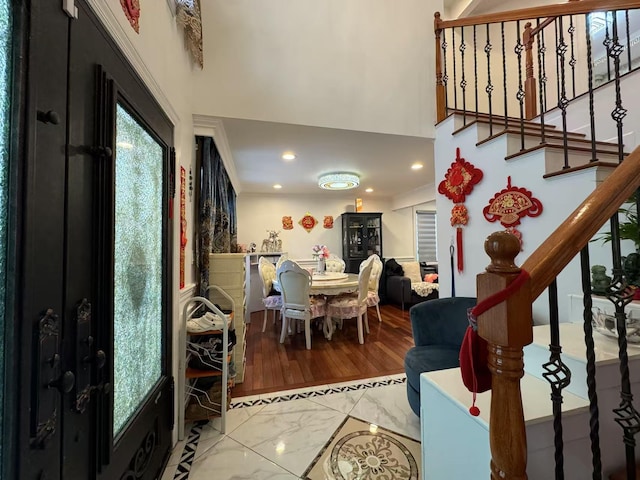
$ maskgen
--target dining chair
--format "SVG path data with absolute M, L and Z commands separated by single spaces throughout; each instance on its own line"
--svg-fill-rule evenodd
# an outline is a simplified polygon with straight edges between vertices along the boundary
M 288 259 L 288 254 L 286 253 L 282 253 L 278 259 L 275 265 L 276 270 L 281 266 L 284 261 Z
M 284 343 L 285 338 L 288 330 L 289 319 L 303 320 L 306 340 L 306 348 L 311 350 L 311 318 L 324 317 L 326 310 L 326 302 L 324 299 L 310 296 L 310 292 L 312 280 L 311 274 L 296 263 L 290 260 L 285 260 L 277 271 L 277 280 L 280 286 L 283 300 L 282 313 L 282 329 L 280 339 L 280 343 Z
M 331 338 L 333 328 L 332 324 L 334 319 L 343 320 L 357 317 L 358 339 L 360 344 L 364 344 L 363 323 L 367 333 L 369 333 L 369 329 L 367 311 L 367 300 L 372 267 L 371 261 L 361 269 L 359 273 L 359 278 L 358 293 L 335 297 L 328 302 L 326 309 L 326 321 L 328 325 L 328 339 Z
M 262 302 L 264 306 L 264 315 L 262 331 L 265 333 L 269 309 L 273 311 L 273 322 L 275 325 L 276 317 L 282 306 L 282 295 L 273 293 L 273 282 L 276 277 L 276 268 L 267 258 L 260 256 L 258 263 L 258 270 L 262 285 Z
M 325 268 L 327 272 L 331 272 L 344 273 L 346 265 L 343 259 L 334 254 L 330 254 L 328 258 L 326 259 L 325 264 Z
M 360 271 L 367 265 L 371 263 L 372 267 L 368 288 L 367 303 L 367 307 L 376 307 L 377 315 L 379 322 L 382 322 L 379 307 L 380 299 L 378 291 L 379 289 L 379 284 L 382 272 L 383 265 L 380 258 L 377 254 L 373 254 L 360 264 Z

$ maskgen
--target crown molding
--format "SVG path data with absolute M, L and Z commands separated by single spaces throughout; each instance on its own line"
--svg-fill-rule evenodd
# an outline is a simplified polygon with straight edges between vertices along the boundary
M 175 127 L 179 122 L 179 116 L 168 97 L 155 79 L 150 70 L 128 36 L 122 25 L 118 20 L 116 15 L 105 0 L 88 0 L 86 1 L 105 27 L 118 46 L 123 52 L 126 57 L 167 116 Z
M 233 158 L 224 127 L 222 119 L 205 115 L 197 114 L 192 115 L 194 131 L 194 135 L 210 136 L 214 139 L 216 147 L 220 154 L 227 173 L 236 193 L 239 194 L 242 190 L 235 166 L 235 162 Z

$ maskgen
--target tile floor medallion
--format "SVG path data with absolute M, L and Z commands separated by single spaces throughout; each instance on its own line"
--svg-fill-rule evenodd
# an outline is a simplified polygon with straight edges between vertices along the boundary
M 308 480 L 404 479 L 415 480 L 420 479 L 421 461 L 420 443 L 410 438 L 395 433 L 378 426 L 348 416 L 302 477 Z
M 410 409 L 406 397 L 405 374 L 326 385 L 233 399 L 228 412 L 226 434 L 220 434 L 220 418 L 187 426 L 187 438 L 176 445 L 161 480 L 204 480 L 212 478 L 218 480 L 243 479 L 260 480 L 323 479 L 419 479 L 420 462 L 419 420 Z M 332 454 L 336 473 L 324 474 L 331 471 Z M 371 434 L 371 424 L 377 425 L 377 434 Z

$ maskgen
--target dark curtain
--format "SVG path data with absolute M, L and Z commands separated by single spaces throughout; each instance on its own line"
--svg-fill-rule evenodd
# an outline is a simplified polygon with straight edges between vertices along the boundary
M 196 256 L 198 260 L 199 284 L 199 294 L 204 295 L 209 283 L 209 253 L 229 253 L 237 251 L 237 232 L 236 195 L 225 168 L 221 157 L 211 137 L 196 137 L 197 149 L 197 160 L 200 176 L 198 199 L 199 224 L 198 233 L 198 251 Z

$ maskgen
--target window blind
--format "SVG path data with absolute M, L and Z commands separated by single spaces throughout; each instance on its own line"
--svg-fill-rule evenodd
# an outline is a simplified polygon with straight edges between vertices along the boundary
M 436 212 L 432 211 L 417 211 L 416 215 L 417 253 L 418 261 L 423 262 L 436 262 L 437 260 L 436 222 Z

